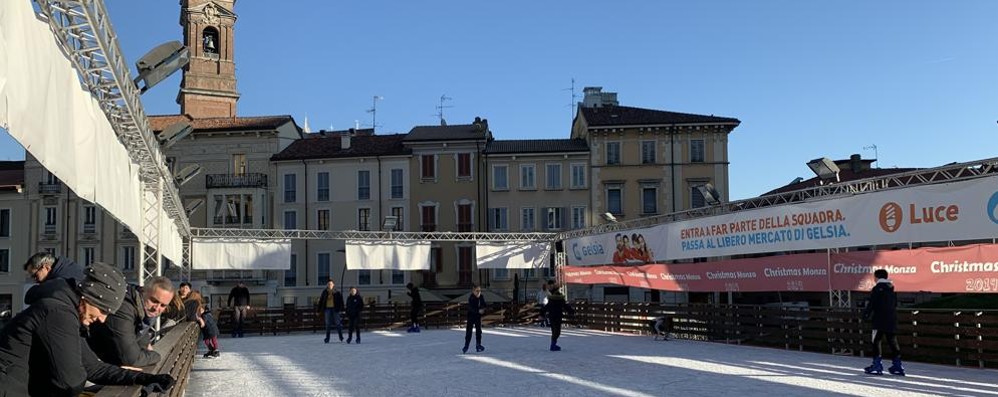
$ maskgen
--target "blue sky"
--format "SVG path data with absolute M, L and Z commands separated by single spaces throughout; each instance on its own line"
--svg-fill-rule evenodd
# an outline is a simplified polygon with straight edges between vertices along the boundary
M 740 118 L 742 124 L 730 135 L 730 199 L 750 198 L 800 177 L 812 176 L 804 162 L 817 157 L 846 158 L 853 153 L 875 156 L 866 146 L 877 145 L 882 167 L 926 167 L 998 156 L 993 141 L 998 129 L 998 1 L 856 1 L 673 1 L 561 2 L 512 0 L 497 2 L 439 1 L 275 1 L 243 0 L 237 2 L 236 53 L 240 116 L 290 114 L 302 125 L 306 115 L 312 128 L 370 126 L 372 96 L 384 96 L 378 104 L 378 133 L 407 132 L 412 126 L 435 124 L 440 95 L 451 97 L 444 115 L 450 124 L 468 123 L 476 116 L 486 117 L 497 139 L 568 138 L 571 119 L 571 78 L 579 95 L 583 86 L 598 86 L 619 94 L 621 105 Z M 182 39 L 176 0 L 105 0 L 125 54 L 133 61 L 161 41 Z M 177 113 L 178 74 L 143 96 L 148 114 Z M 0 159 L 22 159 L 24 150 L 7 136 L 0 138 Z

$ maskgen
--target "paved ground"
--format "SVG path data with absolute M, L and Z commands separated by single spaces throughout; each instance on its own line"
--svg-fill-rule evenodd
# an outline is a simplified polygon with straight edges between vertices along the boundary
M 486 353 L 462 354 L 463 330 L 431 330 L 416 334 L 380 331 L 363 334 L 363 344 L 322 343 L 322 335 L 307 334 L 221 339 L 222 355 L 219 359 L 197 359 L 186 396 L 588 396 L 716 396 L 737 392 L 738 397 L 761 396 L 998 396 L 998 371 L 959 368 L 913 363 L 907 363 L 908 377 L 864 375 L 860 369 L 868 364 L 868 359 L 691 341 L 653 341 L 651 337 L 616 334 L 574 329 L 566 331 L 559 344 L 565 349 L 560 352 L 548 352 L 549 336 L 546 328 L 498 328 L 485 330 Z

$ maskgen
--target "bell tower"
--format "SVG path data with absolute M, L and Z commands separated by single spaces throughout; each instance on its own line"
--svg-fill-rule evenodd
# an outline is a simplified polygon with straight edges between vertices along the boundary
M 236 103 L 240 96 L 236 89 L 236 83 L 234 59 L 234 25 L 237 18 L 233 11 L 236 0 L 180 0 L 181 10 L 180 23 L 184 30 L 184 43 L 190 50 L 190 64 L 184 69 L 180 92 L 177 98 L 181 113 L 195 118 L 236 117 Z

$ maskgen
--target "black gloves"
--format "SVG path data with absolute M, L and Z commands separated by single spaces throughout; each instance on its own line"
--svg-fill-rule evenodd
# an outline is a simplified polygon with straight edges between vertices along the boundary
M 136 376 L 135 381 L 136 384 L 144 386 L 144 389 L 151 392 L 164 392 L 170 389 L 175 384 L 175 380 L 170 374 L 151 374 L 141 373 Z

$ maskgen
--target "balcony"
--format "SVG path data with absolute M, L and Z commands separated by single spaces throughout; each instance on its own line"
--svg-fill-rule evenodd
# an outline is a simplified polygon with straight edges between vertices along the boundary
M 96 232 L 96 224 L 94 223 L 85 223 L 83 226 L 83 233 L 86 234 L 95 234 Z
M 62 184 L 57 182 L 55 183 L 39 182 L 39 194 L 45 195 L 60 194 L 62 191 Z
M 267 188 L 267 175 L 260 173 L 248 173 L 246 174 L 210 174 L 206 175 L 206 188 L 210 189 L 215 188 Z

